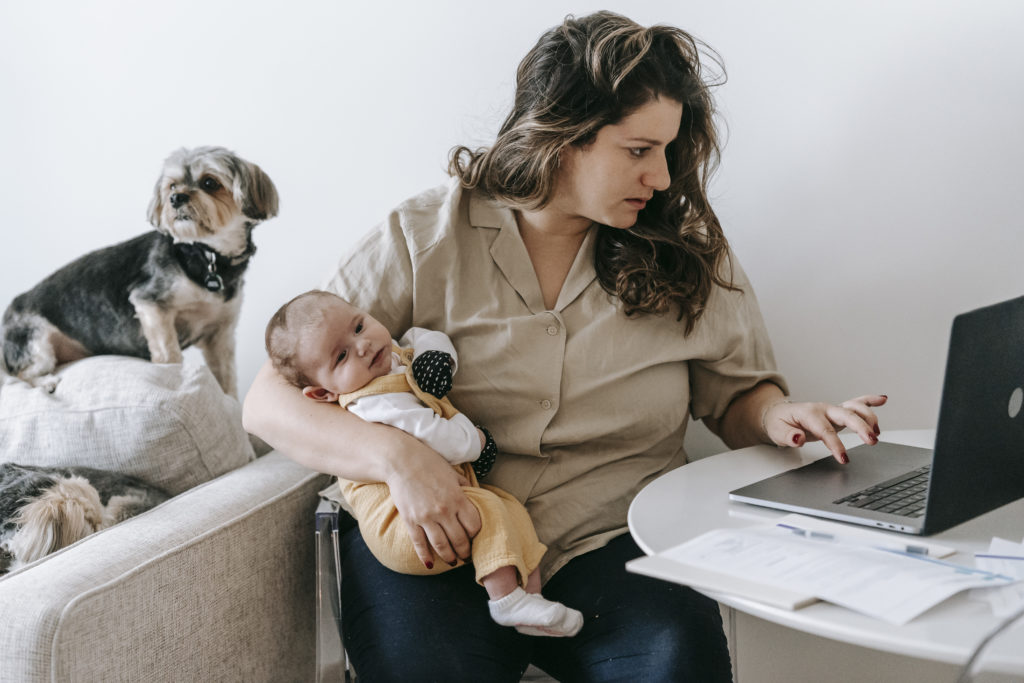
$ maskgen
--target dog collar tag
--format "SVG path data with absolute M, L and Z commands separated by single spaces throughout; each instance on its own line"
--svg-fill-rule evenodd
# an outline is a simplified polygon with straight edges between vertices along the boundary
M 210 252 L 206 252 L 207 264 L 207 273 L 204 279 L 204 285 L 209 291 L 214 292 L 220 291 L 223 287 L 223 280 L 216 271 L 216 254 Z
M 215 274 L 208 274 L 205 279 L 204 282 L 205 287 L 210 291 L 215 292 L 220 291 L 223 287 L 223 282 L 220 276 L 214 273 Z

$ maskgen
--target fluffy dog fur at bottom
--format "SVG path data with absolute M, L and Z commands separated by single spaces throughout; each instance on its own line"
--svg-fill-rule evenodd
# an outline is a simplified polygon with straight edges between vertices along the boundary
M 152 508 L 170 497 L 167 493 L 133 476 L 85 467 L 45 467 L 0 463 L 0 574 L 10 571 L 78 541 L 97 531 Z

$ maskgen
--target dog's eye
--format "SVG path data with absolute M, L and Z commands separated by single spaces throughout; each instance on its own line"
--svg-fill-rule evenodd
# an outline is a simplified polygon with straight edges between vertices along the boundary
M 209 193 L 215 192 L 221 188 L 221 184 L 215 179 L 211 177 L 205 177 L 201 179 L 200 184 L 201 189 Z

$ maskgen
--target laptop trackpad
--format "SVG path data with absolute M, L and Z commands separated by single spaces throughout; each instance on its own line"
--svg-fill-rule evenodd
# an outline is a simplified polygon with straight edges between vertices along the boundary
M 731 492 L 730 497 L 735 500 L 789 509 L 783 506 L 831 506 L 832 502 L 901 474 L 928 465 L 933 457 L 931 449 L 881 442 L 874 446 L 864 445 L 849 449 L 850 464 L 842 465 L 830 456 L 796 469 L 791 470 Z

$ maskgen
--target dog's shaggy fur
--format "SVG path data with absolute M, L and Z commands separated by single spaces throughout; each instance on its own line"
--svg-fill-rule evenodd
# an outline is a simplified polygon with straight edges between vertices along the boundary
M 149 208 L 149 221 L 157 229 L 121 243 L 89 253 L 58 270 L 30 290 L 15 298 L 4 314 L 0 334 L 0 369 L 31 383 L 40 383 L 53 392 L 57 383 L 52 373 L 58 365 L 92 355 L 116 354 L 140 357 L 159 363 L 181 362 L 181 349 L 194 344 L 200 348 L 209 367 L 225 392 L 237 397 L 234 334 L 240 307 L 243 276 L 255 249 L 250 233 L 258 223 L 277 214 L 279 197 L 272 181 L 259 167 L 218 146 L 173 152 L 166 160 Z
M 169 498 L 167 493 L 134 477 L 86 467 L 40 467 L 5 463 L 0 465 L 0 574 L 17 568 L 73 543 L 93 533 L 151 508 Z

